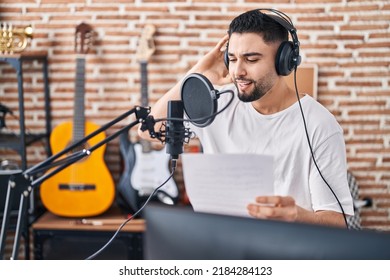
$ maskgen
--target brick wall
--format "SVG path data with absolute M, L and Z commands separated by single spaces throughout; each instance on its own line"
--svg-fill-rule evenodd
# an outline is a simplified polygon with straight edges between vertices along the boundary
M 161 0 L 119 0 L 110 2 L 103 0 L 2 0 L 0 6 L 0 22 L 7 22 L 19 27 L 31 24 L 34 29 L 34 36 L 27 51 L 48 51 L 52 118 L 52 127 L 72 117 L 73 111 L 74 80 L 75 70 L 74 34 L 76 25 L 82 22 L 91 24 L 96 34 L 92 50 L 86 57 L 86 115 L 88 119 L 102 125 L 140 102 L 140 69 L 135 55 L 138 40 L 146 23 L 156 25 L 155 43 L 157 50 L 148 63 L 150 105 L 164 93 L 204 54 L 224 35 L 231 19 L 245 10 L 263 7 L 277 8 L 289 14 L 298 29 L 304 63 L 314 63 L 319 66 L 318 99 L 335 115 L 345 131 L 349 168 L 357 178 L 362 197 L 373 197 L 373 207 L 362 210 L 363 227 L 390 230 L 390 79 L 390 5 L 389 1 L 339 0 L 275 0 L 271 1 L 235 0 L 216 1 L 192 0 L 167 1 Z M 36 63 L 28 63 L 25 67 L 26 123 L 30 132 L 43 132 L 44 126 L 42 80 Z M 17 90 L 14 70 L 5 64 L 0 64 L 0 101 L 13 109 L 17 117 Z M 122 169 L 117 139 L 108 145 L 106 160 L 117 182 Z M 44 149 L 40 142 L 28 148 L 29 166 L 44 159 Z M 7 120 L 8 129 L 18 131 L 17 118 L 9 116 Z M 0 150 L 1 158 L 18 158 L 13 152 Z M 107 132 L 111 134 L 125 123 L 121 123 Z M 179 173 L 177 179 L 182 180 Z

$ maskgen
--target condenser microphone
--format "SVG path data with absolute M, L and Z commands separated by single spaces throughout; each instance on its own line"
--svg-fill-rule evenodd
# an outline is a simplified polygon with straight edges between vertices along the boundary
M 188 118 L 190 122 L 199 127 L 204 127 L 210 125 L 213 121 L 218 110 L 218 105 L 217 100 L 221 94 L 228 92 L 233 92 L 230 90 L 220 92 L 214 89 L 212 83 L 203 75 L 198 73 L 194 73 L 187 76 L 183 81 L 181 87 L 181 98 L 183 102 L 184 111 Z M 228 105 L 233 101 L 231 100 Z
M 183 108 L 183 102 L 179 100 L 172 101 L 168 101 L 168 110 L 167 115 L 166 134 L 165 138 L 166 146 L 166 152 L 170 155 L 172 160 L 177 160 L 180 154 L 183 153 L 183 144 L 185 140 L 186 136 L 186 130 L 183 124 L 184 109 Z

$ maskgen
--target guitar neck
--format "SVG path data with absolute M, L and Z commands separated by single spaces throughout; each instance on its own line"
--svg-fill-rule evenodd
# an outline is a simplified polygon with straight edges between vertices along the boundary
M 84 136 L 85 132 L 85 116 L 84 112 L 85 108 L 85 97 L 84 99 L 85 93 L 85 58 L 78 57 L 76 60 L 76 68 L 75 91 L 74 111 L 73 128 L 73 141 L 81 140 Z
M 140 61 L 141 82 L 141 106 L 145 107 L 148 106 L 148 78 L 147 65 L 147 61 Z M 142 151 L 143 153 L 147 153 L 151 151 L 152 150 L 150 141 L 145 140 L 141 139 L 140 142 L 142 146 Z
M 140 62 L 141 80 L 141 106 L 145 107 L 148 106 L 148 78 L 147 67 L 147 63 L 146 61 L 142 61 Z

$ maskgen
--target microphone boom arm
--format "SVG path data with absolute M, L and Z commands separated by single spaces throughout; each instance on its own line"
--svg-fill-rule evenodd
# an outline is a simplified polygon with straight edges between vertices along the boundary
M 140 123 L 143 123 L 150 113 L 150 107 L 144 107 L 136 106 L 93 132 L 54 155 L 26 170 L 12 175 L 9 180 L 6 198 L 0 235 L 0 260 L 3 259 L 5 248 L 6 235 L 9 225 L 11 206 L 15 192 L 20 193 L 20 197 L 18 214 L 14 242 L 11 259 L 17 259 L 18 255 L 20 239 L 21 233 L 27 218 L 27 207 L 26 202 L 28 197 L 34 188 L 39 185 L 44 181 L 81 159 L 89 155 L 95 150 L 107 143 L 111 141 L 125 131 Z M 55 161 L 98 134 L 106 130 L 125 118 L 135 113 L 136 120 L 107 137 L 88 149 L 84 149 L 65 158 Z M 33 181 L 33 175 L 55 167 L 58 166 L 57 168 L 41 176 Z

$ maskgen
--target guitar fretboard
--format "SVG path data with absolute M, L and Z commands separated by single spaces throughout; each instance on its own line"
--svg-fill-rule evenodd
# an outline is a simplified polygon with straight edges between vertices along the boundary
M 84 99 L 85 91 L 85 58 L 76 58 L 76 68 L 75 91 L 74 115 L 73 124 L 73 141 L 81 140 L 84 136 L 85 132 L 85 116 L 84 112 L 85 108 L 85 97 Z
M 147 67 L 147 63 L 146 61 L 142 61 L 141 63 L 140 61 L 141 75 L 141 106 L 145 107 L 148 106 L 148 78 Z
M 142 61 L 140 62 L 141 76 L 141 106 L 145 107 L 148 106 L 148 80 L 147 67 L 147 63 L 146 61 Z M 147 153 L 151 151 L 152 150 L 150 142 L 146 140 L 140 139 L 140 144 L 142 145 L 142 149 L 143 153 Z

